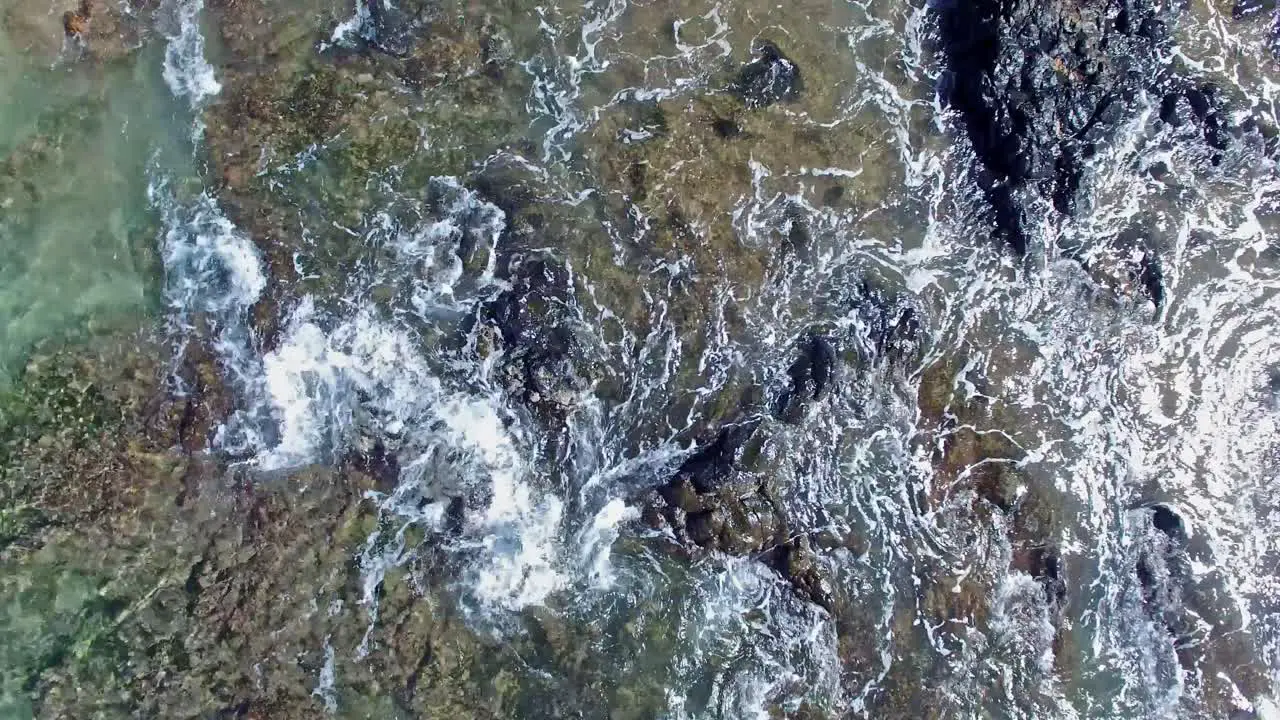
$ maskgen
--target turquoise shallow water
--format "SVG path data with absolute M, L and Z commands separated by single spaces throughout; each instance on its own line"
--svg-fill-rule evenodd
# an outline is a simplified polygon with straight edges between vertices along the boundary
M 172 98 L 161 77 L 160 48 L 147 48 L 125 61 L 103 66 L 76 61 L 72 56 L 53 57 L 23 52 L 9 37 L 0 39 L 0 148 L 0 378 L 10 379 L 33 344 L 42 339 L 104 327 L 130 316 L 153 310 L 159 266 L 154 253 L 156 222 L 145 192 L 150 178 L 157 170 L 176 175 L 190 169 L 189 118 Z

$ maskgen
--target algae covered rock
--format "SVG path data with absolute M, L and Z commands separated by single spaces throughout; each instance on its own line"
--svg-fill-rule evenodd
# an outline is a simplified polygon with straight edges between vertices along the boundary
M 363 249 L 353 238 L 375 231 L 378 214 L 397 202 L 424 197 L 433 177 L 466 177 L 478 162 L 502 145 L 521 142 L 527 127 L 518 99 L 527 89 L 522 80 L 491 71 L 506 65 L 501 28 L 492 15 L 449 14 L 433 6 L 395 8 L 416 18 L 403 24 L 405 52 L 373 52 L 362 23 L 376 23 L 372 16 L 342 17 L 351 9 L 322 3 L 277 13 L 260 1 L 217 2 L 212 18 L 236 54 L 218 73 L 224 90 L 203 112 L 214 181 L 221 187 L 220 200 L 230 218 L 251 237 L 263 253 L 275 286 L 327 294 L 344 285 L 347 266 Z M 259 325 L 270 338 L 275 323 L 267 307 L 259 311 Z M 348 35 L 333 34 L 347 19 L 359 25 Z M 273 294 L 269 307 L 289 304 Z M 297 267 L 308 268 L 299 278 Z
M 390 574 L 377 584 L 375 613 L 357 557 L 379 517 L 366 495 L 376 481 L 355 471 L 303 469 L 281 477 L 255 477 L 201 453 L 183 452 L 180 441 L 191 418 L 191 398 L 173 398 L 165 384 L 168 368 L 134 338 L 99 338 L 91 348 L 72 346 L 34 359 L 0 406 L 4 474 L 0 477 L 0 604 L 4 609 L 0 706 L 12 717 L 65 717 L 93 708 L 104 717 L 314 716 L 339 709 L 353 717 L 429 716 L 446 708 L 451 717 L 498 714 L 503 699 L 476 693 L 469 678 L 500 664 L 451 611 L 401 574 Z

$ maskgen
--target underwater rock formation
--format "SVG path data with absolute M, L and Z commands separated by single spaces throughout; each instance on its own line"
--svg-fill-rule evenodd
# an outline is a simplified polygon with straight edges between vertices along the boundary
M 775 416 L 793 423 L 803 416 L 810 402 L 820 400 L 829 390 L 839 371 L 840 363 L 837 351 L 828 338 L 813 333 L 798 341 L 799 357 L 787 371 L 792 383 L 779 397 L 775 405 Z
M 760 445 L 764 440 L 763 417 L 753 416 L 724 426 L 712 439 L 699 445 L 682 463 L 671 478 L 656 489 L 645 504 L 645 517 L 652 528 L 668 533 L 686 552 L 697 548 L 731 554 L 755 556 L 788 580 L 799 594 L 815 604 L 831 610 L 834 590 L 806 535 L 789 529 L 781 498 L 781 489 L 759 457 Z
M 27 0 L 18 0 L 0 11 L 0 25 L 13 40 L 36 56 L 51 60 L 60 56 L 73 61 L 83 59 L 95 64 L 114 63 L 129 57 L 154 35 L 154 16 L 159 3 L 154 0 L 66 0 L 55 3 Z
M 490 651 L 449 608 L 429 598 L 401 572 L 389 574 L 377 587 L 378 614 L 370 615 L 357 557 L 379 516 L 365 496 L 376 481 L 356 471 L 305 468 L 275 479 L 255 478 L 221 464 L 215 456 L 181 450 L 194 403 L 213 401 L 211 387 L 202 395 L 172 398 L 165 383 L 164 353 L 141 337 L 96 338 L 93 351 L 74 346 L 35 357 L 18 387 L 0 399 L 0 449 L 4 460 L 0 486 L 0 603 L 10 618 L 41 621 L 0 626 L 5 662 L 0 670 L 0 708 L 7 716 L 78 717 L 89 706 L 109 716 L 302 718 L 319 716 L 341 695 L 343 706 L 384 716 L 397 711 L 425 717 L 443 711 L 455 718 L 498 711 L 503 699 L 479 699 L 469 678 Z M 378 647 L 366 663 L 354 659 L 361 646 Z

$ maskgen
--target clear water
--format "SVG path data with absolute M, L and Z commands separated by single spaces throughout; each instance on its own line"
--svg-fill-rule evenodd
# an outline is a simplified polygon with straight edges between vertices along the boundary
M 0 153 L 4 158 L 4 174 L 0 181 L 0 374 L 7 382 L 21 366 L 32 345 L 40 340 L 135 323 L 136 316 L 154 312 L 159 265 L 155 239 L 157 224 L 147 196 L 148 178 L 156 167 L 189 176 L 195 166 L 187 140 L 190 122 L 161 79 L 158 48 L 147 48 L 133 61 L 105 67 L 77 61 L 71 49 L 57 54 L 28 50 L 21 42 L 31 42 L 30 32 L 49 31 L 47 22 L 32 29 L 13 23 L 0 38 Z M 45 51 L 60 47 L 61 21 L 52 24 L 58 35 L 36 46 Z M 35 12 L 33 8 L 14 7 L 9 12 Z

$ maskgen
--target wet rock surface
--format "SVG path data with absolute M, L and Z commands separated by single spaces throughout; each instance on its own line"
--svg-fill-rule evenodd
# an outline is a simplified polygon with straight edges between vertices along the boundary
M 154 33 L 153 19 L 159 3 L 152 0 L 130 0 L 118 3 L 111 0 L 78 0 L 58 3 L 20 1 L 8 4 L 0 17 L 0 22 L 25 50 L 48 60 L 65 59 L 72 62 L 83 60 L 96 64 L 117 62 L 133 55 Z
M 479 697 L 465 683 L 486 651 L 446 606 L 437 605 L 399 574 L 378 585 L 379 614 L 368 614 L 358 567 L 352 563 L 379 517 L 363 496 L 375 481 L 359 473 L 308 468 L 276 479 L 253 479 L 207 455 L 180 451 L 193 403 L 212 402 L 210 391 L 175 402 L 167 393 L 157 355 L 129 347 L 131 338 L 121 338 L 117 353 L 65 349 L 31 361 L 20 391 L 6 394 L 0 428 L 4 438 L 3 521 L 0 525 L 0 600 L 10 618 L 41 619 L 34 625 L 7 621 L 0 704 L 13 716 L 72 717 L 93 706 L 106 717 L 156 716 L 171 717 L 315 717 L 342 696 L 343 706 L 360 713 L 488 717 L 502 706 L 501 693 Z M 363 644 L 378 649 L 371 663 L 350 663 L 350 652 Z M 345 649 L 335 662 L 333 647 Z
M 1047 201 L 1059 216 L 1071 216 L 1088 195 L 1086 163 L 1099 152 L 1131 116 L 1137 95 L 1161 88 L 1160 52 L 1166 51 L 1177 15 L 1177 4 L 1148 2 L 1019 3 L 978 1 L 945 3 L 937 10 L 942 48 L 949 68 L 940 94 L 957 113 L 978 161 L 978 181 L 990 205 L 997 236 L 1019 255 L 1027 253 L 1035 199 Z
M 698 550 L 756 557 L 788 581 L 799 595 L 823 608 L 831 609 L 833 601 L 832 581 L 816 557 L 807 534 L 789 531 L 780 488 L 759 456 L 765 432 L 761 427 L 764 420 L 756 415 L 726 426 L 712 439 L 699 445 L 646 503 L 645 516 L 651 527 L 672 538 L 685 551 Z
M 772 42 L 767 40 L 761 42 L 756 49 L 757 57 L 742 67 L 729 89 L 750 108 L 766 107 L 778 102 L 789 102 L 797 99 L 804 88 L 800 68 Z M 736 133 L 717 131 L 722 135 L 731 136 Z

